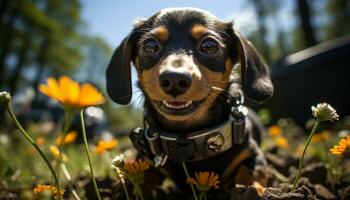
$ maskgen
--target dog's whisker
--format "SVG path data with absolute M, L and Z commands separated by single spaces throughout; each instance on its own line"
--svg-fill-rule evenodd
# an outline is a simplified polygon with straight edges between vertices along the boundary
M 134 104 L 141 98 L 141 101 L 140 99 L 139 103 L 142 102 L 143 94 L 138 95 L 134 100 L 133 100 L 131 104 L 133 105 Z
M 137 98 L 140 98 L 137 106 L 136 107 L 136 111 L 139 112 L 140 107 L 144 99 L 144 97 L 145 96 L 141 95 Z

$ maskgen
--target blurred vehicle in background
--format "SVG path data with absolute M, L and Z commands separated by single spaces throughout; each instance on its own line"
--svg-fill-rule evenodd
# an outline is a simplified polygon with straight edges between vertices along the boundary
M 292 117 L 298 124 L 304 127 L 307 120 L 311 118 L 310 108 L 318 102 L 327 102 L 336 108 L 340 116 L 345 116 L 350 115 L 350 92 L 349 88 L 350 84 L 350 35 L 344 37 L 323 43 L 303 50 L 290 55 L 286 57 L 272 67 L 271 72 L 272 79 L 275 87 L 275 92 L 273 97 L 261 105 L 251 104 L 256 109 L 267 108 L 270 112 L 273 121 L 282 118 Z

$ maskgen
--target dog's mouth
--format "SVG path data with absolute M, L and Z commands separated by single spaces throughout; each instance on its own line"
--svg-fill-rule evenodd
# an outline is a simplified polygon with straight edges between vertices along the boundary
M 181 109 L 185 109 L 189 107 L 190 105 L 191 107 L 192 101 L 167 101 L 163 100 L 162 102 L 165 107 L 169 109 L 177 109 L 177 110 Z
M 185 115 L 190 113 L 194 111 L 200 104 L 204 102 L 204 98 L 203 100 L 191 101 L 165 101 L 167 100 L 159 101 L 155 101 L 156 105 L 159 109 L 160 111 L 166 113 L 164 114 L 179 115 Z

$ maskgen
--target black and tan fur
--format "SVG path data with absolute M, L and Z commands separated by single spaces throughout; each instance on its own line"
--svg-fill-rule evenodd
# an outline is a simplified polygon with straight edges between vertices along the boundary
M 153 126 L 165 131 L 181 134 L 215 126 L 226 121 L 229 115 L 229 111 L 226 101 L 227 97 L 237 91 L 237 84 L 231 84 L 234 80 L 239 83 L 245 95 L 249 98 L 256 101 L 262 101 L 270 97 L 274 91 L 269 76 L 268 68 L 249 41 L 242 37 L 234 27 L 232 22 L 224 23 L 208 12 L 197 9 L 186 8 L 164 9 L 146 20 L 140 20 L 135 26 L 130 35 L 126 37 L 114 53 L 107 70 L 107 90 L 111 99 L 120 104 L 129 104 L 132 94 L 130 65 L 133 63 L 138 73 L 139 88 L 144 92 L 147 113 L 146 120 Z M 233 182 L 251 185 L 256 181 L 265 186 L 265 160 L 252 136 L 258 129 L 255 123 L 260 123 L 254 118 L 248 117 L 246 124 L 246 141 L 240 145 L 236 145 L 229 150 L 217 156 L 205 160 L 188 163 L 188 168 L 192 171 L 212 171 L 225 176 L 222 180 L 222 185 L 231 187 Z M 168 71 L 184 74 L 190 78 L 191 82 L 185 92 L 177 95 L 165 92 L 159 77 Z M 163 100 L 184 102 L 189 101 L 196 102 L 186 112 L 170 111 L 165 109 L 160 105 Z M 174 178 L 176 183 L 184 183 L 185 177 L 180 166 L 170 160 L 165 167 L 170 175 Z M 202 41 L 207 40 L 213 40 L 218 50 L 213 54 L 208 54 L 201 52 Z M 144 50 L 145 42 L 150 39 L 157 41 L 158 51 L 150 54 Z M 235 64 L 239 64 L 238 77 L 231 72 Z M 244 151 L 250 152 L 244 155 Z

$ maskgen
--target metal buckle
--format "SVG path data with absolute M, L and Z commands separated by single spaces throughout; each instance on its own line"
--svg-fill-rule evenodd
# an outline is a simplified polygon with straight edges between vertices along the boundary
M 159 135 L 160 137 L 160 133 L 159 131 L 155 131 L 151 129 L 147 129 L 145 132 L 145 137 L 150 149 L 151 153 L 155 154 L 161 154 L 163 151 L 160 140 Z
M 232 133 L 233 143 L 237 144 L 241 144 L 244 142 L 245 136 L 245 119 L 248 113 L 248 109 L 244 106 L 243 107 L 244 99 L 244 94 L 242 90 L 237 90 L 234 95 L 233 98 L 234 98 L 234 102 L 232 102 L 231 113 L 232 121 Z
M 132 143 L 137 150 L 139 152 L 144 155 L 149 156 L 150 156 L 150 151 L 147 144 L 145 140 L 145 138 L 144 134 L 145 130 L 140 127 L 136 127 L 130 131 L 129 137 Z
M 155 155 L 154 158 L 154 163 L 155 167 L 159 167 L 164 165 L 166 162 L 168 157 L 169 156 L 164 153 L 160 139 L 160 133 L 159 131 L 155 131 L 151 129 L 148 129 L 145 133 L 146 140 L 149 146 L 151 153 Z

